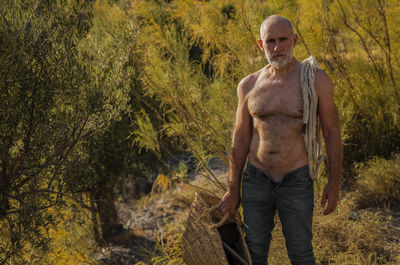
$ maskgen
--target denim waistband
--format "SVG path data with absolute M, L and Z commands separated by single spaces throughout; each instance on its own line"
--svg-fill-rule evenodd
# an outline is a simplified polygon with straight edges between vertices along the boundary
M 296 176 L 298 177 L 306 175 L 309 175 L 309 166 L 307 165 L 302 167 L 301 167 L 288 173 L 283 176 L 280 182 L 283 182 L 289 179 L 295 178 Z M 251 175 L 256 174 L 256 175 L 261 174 L 265 175 L 272 181 L 273 181 L 269 174 L 264 170 L 257 167 L 249 163 L 247 163 L 246 171 L 247 169 Z

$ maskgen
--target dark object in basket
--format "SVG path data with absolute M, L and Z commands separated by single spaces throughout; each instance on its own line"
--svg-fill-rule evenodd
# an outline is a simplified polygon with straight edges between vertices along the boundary
M 228 262 L 231 265 L 248 265 L 247 261 L 242 258 L 238 253 L 238 250 L 236 246 L 240 239 L 239 231 L 237 229 L 237 225 L 236 223 L 226 222 L 218 228 L 219 233 L 222 241 L 223 247 L 225 251 Z
M 227 258 L 230 265 L 249 265 L 246 260 L 245 260 L 233 249 L 227 244 L 223 241 L 222 242 L 223 246 L 226 253 Z
M 240 236 L 238 231 L 237 230 L 237 223 L 227 222 L 225 224 L 221 225 L 218 229 L 219 233 L 221 237 L 222 241 L 231 246 L 232 246 L 238 241 Z

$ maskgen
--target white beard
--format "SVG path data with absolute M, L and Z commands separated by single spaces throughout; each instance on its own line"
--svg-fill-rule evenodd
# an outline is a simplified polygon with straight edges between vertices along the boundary
M 265 53 L 268 61 L 274 68 L 279 69 L 283 68 L 284 67 L 292 60 L 293 56 L 293 48 L 291 48 L 287 56 L 283 57 L 273 58 L 277 53 L 270 53 L 266 51 Z

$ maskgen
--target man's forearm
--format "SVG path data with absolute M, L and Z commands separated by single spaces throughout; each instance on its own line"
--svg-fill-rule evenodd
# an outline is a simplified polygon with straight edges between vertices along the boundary
M 338 130 L 334 130 L 330 131 L 325 140 L 327 152 L 328 160 L 328 173 L 329 177 L 328 181 L 333 183 L 334 184 L 339 186 L 340 184 L 340 180 L 342 164 L 342 156 L 343 158 L 342 149 L 342 142 L 340 132 L 339 128 Z
M 248 145 L 233 145 L 232 148 L 229 161 L 229 167 L 230 171 L 229 176 L 229 189 L 235 189 L 241 186 L 240 185 L 243 170 L 246 160 L 249 148 Z

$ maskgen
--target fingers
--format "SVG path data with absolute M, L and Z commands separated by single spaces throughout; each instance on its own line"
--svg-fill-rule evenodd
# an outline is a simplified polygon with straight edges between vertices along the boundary
M 226 214 L 224 213 L 229 212 L 230 215 L 235 215 L 236 210 L 235 209 L 222 206 L 223 207 L 219 207 L 220 212 L 223 214 Z
M 237 210 L 234 205 L 231 205 L 231 203 L 223 200 L 222 199 L 218 205 L 218 208 L 222 214 L 226 214 L 224 213 L 229 212 L 230 215 L 234 216 Z
M 334 211 L 336 207 L 336 202 L 335 202 L 332 200 L 328 200 L 328 205 L 326 209 L 324 210 L 323 215 L 327 215 Z
M 326 209 L 324 210 L 323 215 L 327 215 L 331 213 L 333 211 L 332 206 L 330 202 L 328 202 L 328 205 Z
M 337 203 L 337 196 L 335 196 L 332 194 L 326 193 L 324 192 L 321 203 L 321 206 L 324 207 L 326 203 L 327 200 L 328 202 L 328 204 L 326 208 L 323 213 L 323 215 L 327 215 L 331 213 L 336 209 Z
M 327 194 L 325 190 L 324 189 L 321 201 L 321 207 L 325 207 L 327 199 Z
M 239 194 L 235 195 L 230 194 L 232 193 L 227 192 L 222 198 L 219 203 L 218 206 L 218 208 L 222 214 L 226 214 L 224 213 L 228 212 L 232 215 L 235 215 L 238 208 L 238 198 L 235 196 L 239 196 Z

